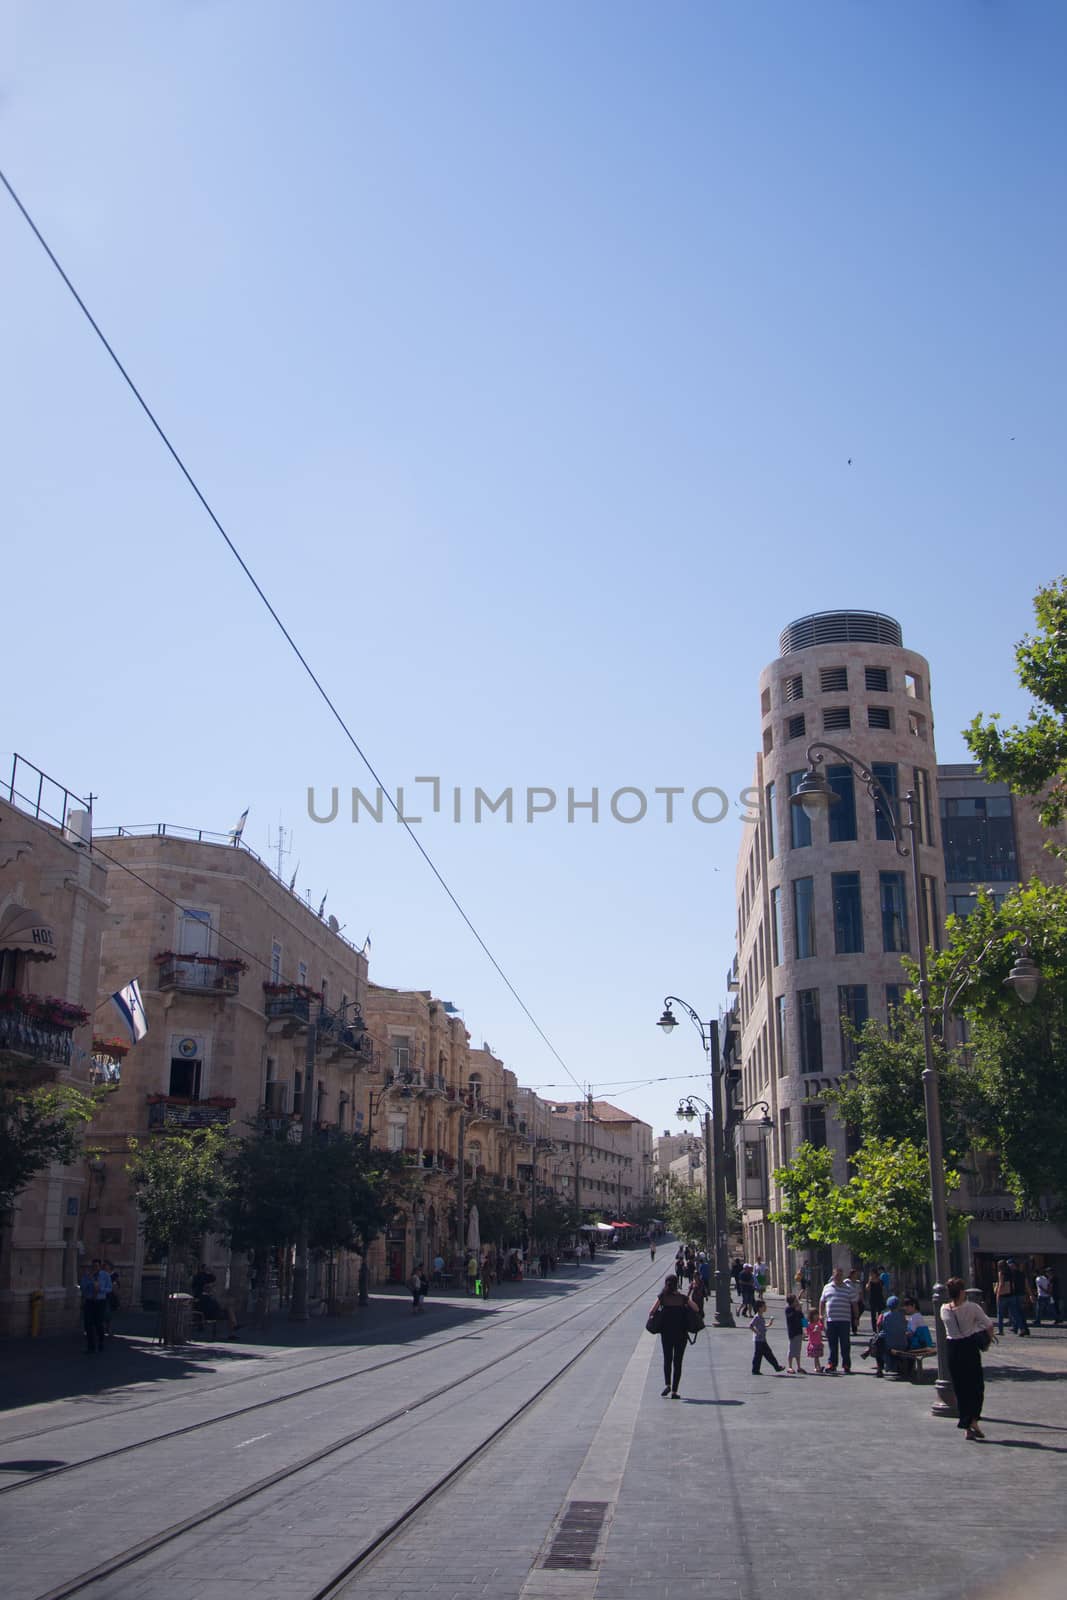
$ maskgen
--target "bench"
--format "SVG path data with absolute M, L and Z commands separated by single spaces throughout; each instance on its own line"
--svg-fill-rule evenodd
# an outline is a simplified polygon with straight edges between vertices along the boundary
M 191 1336 L 204 1338 L 208 1337 L 207 1328 L 209 1324 L 211 1329 L 210 1338 L 213 1342 L 217 1340 L 217 1332 L 218 1320 L 208 1317 L 194 1306 L 191 1311 L 189 1328 Z
M 923 1362 L 929 1358 L 937 1355 L 936 1344 L 903 1350 L 893 1350 L 888 1353 L 897 1361 L 902 1364 L 901 1369 L 897 1374 L 898 1378 L 917 1383 L 923 1381 Z

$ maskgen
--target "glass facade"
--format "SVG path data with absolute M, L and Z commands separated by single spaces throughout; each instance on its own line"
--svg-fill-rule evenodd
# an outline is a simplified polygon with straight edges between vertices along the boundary
M 913 770 L 914 787 L 917 803 L 917 817 L 920 842 L 926 845 L 933 844 L 933 825 L 931 805 L 929 775 L 925 769 L 916 766 Z
M 879 781 L 889 797 L 895 811 L 898 811 L 898 769 L 896 764 L 876 763 L 871 766 L 872 773 Z M 876 837 L 881 840 L 891 841 L 894 836 L 883 806 L 876 799 L 875 803 Z
M 938 913 L 937 879 L 923 874 L 921 879 L 922 895 L 922 903 L 921 907 L 923 940 L 927 946 L 937 950 L 941 948 L 941 931 Z
M 887 952 L 909 952 L 906 894 L 903 872 L 884 872 L 879 874 L 883 943 L 883 949 Z
M 841 1022 L 841 1054 L 842 1070 L 849 1071 L 855 1067 L 858 1053 L 858 1045 L 845 1026 L 846 1022 L 855 1030 L 860 1031 L 869 1018 L 867 985 L 843 985 L 838 987 L 838 1009 Z
M 798 848 L 812 845 L 811 825 L 801 806 L 790 804 L 790 830 L 791 848 Z M 788 778 L 790 797 L 796 792 L 804 775 L 804 771 L 789 772 Z
M 815 989 L 798 991 L 797 995 L 798 1027 L 798 1038 L 800 1058 L 800 1070 L 803 1074 L 822 1072 L 823 1061 L 819 991 Z
M 788 1070 L 788 1057 L 786 1039 L 786 998 L 783 994 L 775 997 L 775 1014 L 776 1042 L 778 1057 L 778 1076 L 784 1076 Z
M 768 858 L 773 859 L 776 853 L 776 787 L 773 781 L 766 785 L 765 796 L 766 833 Z
M 814 896 L 814 878 L 804 877 L 793 881 L 795 952 L 797 959 L 806 959 L 816 956 L 816 934 Z
M 783 943 L 782 912 L 782 891 L 778 885 L 771 889 L 770 898 L 771 929 L 772 939 L 772 959 L 775 966 L 779 965 L 782 957 Z
M 824 1106 L 813 1103 L 804 1103 L 801 1108 L 802 1114 L 802 1127 L 803 1139 L 817 1148 L 826 1147 L 826 1115 Z
M 951 882 L 979 883 L 1015 881 L 1018 875 L 1011 796 L 979 796 L 967 798 L 943 798 L 941 802 L 941 823 L 946 879 Z
M 837 803 L 830 806 L 828 827 L 830 843 L 856 840 L 857 835 L 854 776 L 850 768 L 842 765 L 833 765 L 826 768 L 826 778 L 837 799 Z
M 831 878 L 835 939 L 835 953 L 840 954 L 860 953 L 864 950 L 860 874 L 856 872 L 833 873 Z

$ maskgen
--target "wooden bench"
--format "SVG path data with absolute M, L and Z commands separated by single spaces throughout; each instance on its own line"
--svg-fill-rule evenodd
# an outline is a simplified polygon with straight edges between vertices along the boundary
M 213 1342 L 217 1340 L 218 1319 L 213 1319 L 208 1317 L 194 1306 L 191 1311 L 189 1328 L 192 1337 L 208 1338 L 207 1329 L 209 1323 L 211 1329 L 210 1338 Z
M 904 1350 L 893 1350 L 888 1353 L 899 1363 L 908 1363 L 906 1368 L 902 1367 L 897 1376 L 902 1379 L 917 1383 L 923 1381 L 923 1362 L 931 1357 L 936 1357 L 937 1353 L 936 1345 L 921 1346 Z

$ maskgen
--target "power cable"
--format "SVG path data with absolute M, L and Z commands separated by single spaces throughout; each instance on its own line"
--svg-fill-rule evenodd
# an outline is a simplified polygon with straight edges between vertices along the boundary
M 348 726 L 344 718 L 232 540 L 171 441 L 1 168 L 0 181 L 72 296 L 199 502 L 355 752 L 361 760 L 458 914 L 532 1026 L 573 1083 L 581 1090 L 582 1086 L 521 997 L 406 819 Z

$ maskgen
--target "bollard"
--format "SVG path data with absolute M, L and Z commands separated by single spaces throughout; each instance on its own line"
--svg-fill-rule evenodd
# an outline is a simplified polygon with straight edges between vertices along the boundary
M 31 1292 L 29 1301 L 30 1311 L 30 1338 L 40 1337 L 41 1331 L 42 1311 L 44 1299 L 43 1291 L 35 1290 Z

